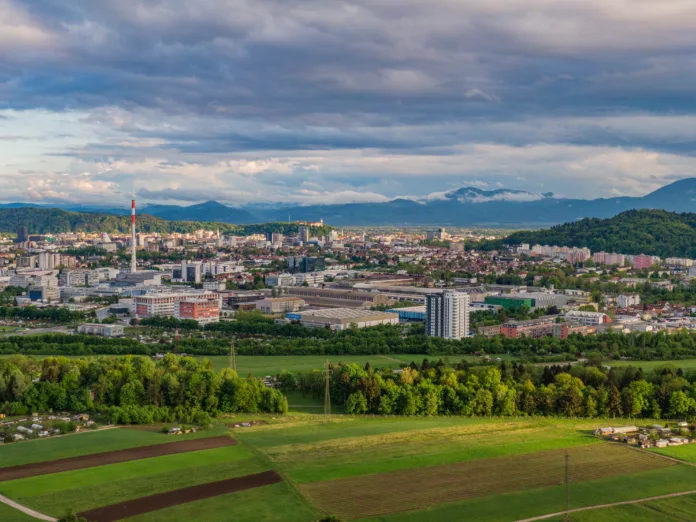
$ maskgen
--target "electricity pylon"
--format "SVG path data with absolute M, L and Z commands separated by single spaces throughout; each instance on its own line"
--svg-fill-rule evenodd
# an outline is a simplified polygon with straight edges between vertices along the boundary
M 326 363 L 325 382 L 325 394 L 324 409 L 325 423 L 331 423 L 331 410 L 330 387 L 330 377 L 329 362 L 327 359 Z

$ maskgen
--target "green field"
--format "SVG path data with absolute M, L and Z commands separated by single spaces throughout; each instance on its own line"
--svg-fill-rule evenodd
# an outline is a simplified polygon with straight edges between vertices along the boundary
M 155 430 L 148 430 L 117 428 L 72 434 L 48 439 L 38 439 L 14 444 L 0 445 L 0 467 L 6 467 L 84 455 L 156 444 L 172 442 L 172 438 Z M 176 441 L 205 436 L 212 436 L 213 432 L 208 431 L 176 437 Z M 219 430 L 214 434 L 220 434 Z
M 625 367 L 632 366 L 637 368 L 641 368 L 646 372 L 651 371 L 657 368 L 661 368 L 665 366 L 670 366 L 676 368 L 680 368 L 685 371 L 692 371 L 696 370 L 696 359 L 682 359 L 680 360 L 671 360 L 631 361 L 607 361 L 603 363 L 605 366 L 618 367 Z
M 466 486 L 485 479 L 480 475 L 472 477 L 446 473 L 453 465 L 505 470 L 506 474 L 534 473 L 536 468 L 516 467 L 515 462 L 535 462 L 540 459 L 562 474 L 564 449 L 572 455 L 588 455 L 591 461 L 572 461 L 568 504 L 573 508 L 637 499 L 696 489 L 696 467 L 664 460 L 654 453 L 639 452 L 600 441 L 590 434 L 603 420 L 532 418 L 494 418 L 434 417 L 430 418 L 334 416 L 332 423 L 325 423 L 322 416 L 294 413 L 281 417 L 246 414 L 220 420 L 228 424 L 263 418 L 268 424 L 230 430 L 239 443 L 235 446 L 151 458 L 22 479 L 0 483 L 0 493 L 41 512 L 58 517 L 70 508 L 77 512 L 171 490 L 275 469 L 286 482 L 180 505 L 136 517 L 130 520 L 173 522 L 193 520 L 253 520 L 309 522 L 322 517 L 319 500 L 310 493 L 313 487 L 337 480 L 376 480 L 381 486 L 364 493 L 386 497 L 398 495 L 400 489 L 389 486 L 392 474 L 412 474 L 419 487 L 433 487 L 432 476 L 442 477 L 445 490 L 452 479 Z M 416 511 L 390 512 L 361 520 L 399 522 L 479 520 L 502 522 L 563 511 L 566 491 L 562 480 L 541 487 L 526 483 L 498 494 L 478 493 L 468 500 L 438 501 L 435 495 Z M 169 441 L 173 440 L 152 430 L 117 429 L 0 446 L 0 467 Z M 696 520 L 696 500 L 690 496 L 639 504 L 579 512 L 571 520 L 586 521 L 621 520 Z M 624 468 L 622 457 L 603 471 L 590 462 L 613 448 L 627 453 L 627 460 L 644 458 L 658 463 L 659 467 Z M 299 411 L 321 409 L 322 402 L 292 394 L 289 401 Z M 696 459 L 696 445 L 670 448 L 668 454 L 686 460 Z M 211 436 L 227 431 L 221 423 L 215 430 L 200 432 L 195 436 Z M 5 517 L 0 504 L 0 520 L 26 521 L 23 515 Z M 545 455 L 559 455 L 548 461 Z M 629 420 L 613 424 L 630 424 Z
M 275 375 L 284 370 L 295 372 L 308 372 L 314 369 L 321 369 L 325 367 L 327 361 L 336 364 L 340 362 L 349 363 L 354 363 L 364 366 L 368 361 L 374 368 L 399 368 L 402 361 L 390 356 L 371 355 L 357 356 L 332 356 L 236 356 L 237 373 L 244 376 L 250 373 L 256 376 L 264 376 Z M 199 356 L 199 360 L 207 359 L 212 362 L 214 369 L 218 371 L 229 366 L 229 356 Z M 421 361 L 424 356 L 418 356 L 416 360 Z

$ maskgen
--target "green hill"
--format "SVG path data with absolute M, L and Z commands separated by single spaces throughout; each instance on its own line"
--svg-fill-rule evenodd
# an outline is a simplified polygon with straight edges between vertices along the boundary
M 501 240 L 485 242 L 480 247 L 488 250 L 501 247 L 505 245 L 516 246 L 522 243 L 582 247 L 588 247 L 592 252 L 603 251 L 627 254 L 645 254 L 663 257 L 681 257 L 696 258 L 696 213 L 674 213 L 661 210 L 630 210 L 608 219 L 588 218 L 542 230 L 516 232 Z
M 19 227 L 27 226 L 30 234 L 51 234 L 65 232 L 88 232 L 127 233 L 131 226 L 130 216 L 120 216 L 102 213 L 74 212 L 51 208 L 22 207 L 0 209 L 0 232 L 15 233 Z M 169 221 L 142 213 L 137 219 L 138 232 L 153 233 L 192 232 L 199 229 L 214 230 L 219 229 L 221 233 L 240 235 L 247 235 L 269 231 L 289 234 L 297 232 L 298 224 L 276 223 L 237 225 L 227 223 L 188 221 Z M 331 227 L 312 228 L 312 234 L 327 234 Z

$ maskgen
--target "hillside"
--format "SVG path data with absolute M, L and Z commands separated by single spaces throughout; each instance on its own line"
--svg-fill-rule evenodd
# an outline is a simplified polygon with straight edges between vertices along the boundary
M 74 212 L 51 208 L 23 207 L 25 208 L 0 208 L 0 232 L 15 233 L 19 227 L 26 226 L 31 234 L 48 234 L 66 232 L 90 232 L 127 233 L 130 229 L 130 216 L 119 216 L 111 214 L 88 212 Z M 186 233 L 201 229 L 214 230 L 219 229 L 222 234 L 249 235 L 268 231 L 289 234 L 297 232 L 298 224 L 276 223 L 264 223 L 245 225 L 235 225 L 227 223 L 190 221 L 170 221 L 142 213 L 137 219 L 138 231 L 146 233 L 168 233 L 177 232 Z M 312 234 L 327 234 L 331 227 L 312 228 Z
M 696 214 L 692 213 L 677 214 L 660 210 L 631 210 L 608 219 L 588 218 L 542 230 L 517 232 L 500 241 L 485 242 L 482 246 L 487 249 L 499 248 L 503 245 L 518 245 L 522 243 L 582 247 L 587 247 L 594 251 L 616 252 L 626 254 L 645 254 L 663 257 L 681 257 L 696 258 Z
M 204 203 L 184 207 L 173 205 L 148 205 L 144 208 L 144 212 L 162 219 L 171 220 L 213 221 L 238 224 L 249 223 L 253 223 L 259 221 L 252 214 L 245 210 L 235 208 L 226 206 L 214 201 L 209 201 Z

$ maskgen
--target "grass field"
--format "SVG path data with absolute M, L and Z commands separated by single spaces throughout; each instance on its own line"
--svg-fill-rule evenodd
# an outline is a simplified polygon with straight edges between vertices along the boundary
M 0 493 L 41 512 L 58 517 L 69 508 L 79 512 L 173 490 L 273 470 L 279 471 L 285 482 L 183 504 L 129 519 L 134 521 L 255 520 L 309 522 L 331 512 L 346 520 L 440 522 L 467 520 L 510 521 L 564 510 L 564 457 L 567 449 L 571 462 L 570 507 L 574 508 L 696 489 L 696 467 L 670 461 L 655 453 L 643 452 L 599 441 L 590 431 L 606 421 L 540 418 L 478 419 L 456 417 L 404 418 L 334 416 L 332 424 L 324 423 L 322 416 L 296 413 L 281 417 L 247 414 L 221 420 L 226 423 L 263 419 L 268 423 L 231 430 L 239 445 L 157 457 L 9 481 L 0 483 Z M 5 465 L 6 454 L 11 465 L 173 440 L 151 430 L 118 429 L 0 447 L 0 467 Z M 692 496 L 580 513 L 572 520 L 696 520 Z M 297 412 L 320 408 L 318 401 L 291 395 Z M 222 426 L 196 435 L 212 437 L 227 430 Z M 0 510 L 0 520 L 25 522 L 27 518 L 8 518 Z M 42 450 L 27 452 L 30 444 Z M 691 449 L 686 446 L 669 450 Z M 689 461 L 690 455 L 678 456 Z
M 645 373 L 665 366 L 671 366 L 675 368 L 680 368 L 685 371 L 696 371 L 696 359 L 684 359 L 680 360 L 663 360 L 641 361 L 607 361 L 602 364 L 613 367 L 625 367 L 630 366 L 642 368 Z
M 19 465 L 117 450 L 190 439 L 200 437 L 218 435 L 225 431 L 220 430 L 199 432 L 195 434 L 183 435 L 174 439 L 154 430 L 148 430 L 116 428 L 67 435 L 43 440 L 39 439 L 14 444 L 0 445 L 0 468 L 15 466 Z
M 696 495 L 686 495 L 677 497 L 653 501 L 580 512 L 571 515 L 570 520 L 577 522 L 645 522 L 680 521 L 696 521 Z

